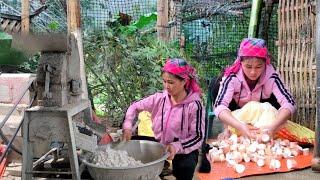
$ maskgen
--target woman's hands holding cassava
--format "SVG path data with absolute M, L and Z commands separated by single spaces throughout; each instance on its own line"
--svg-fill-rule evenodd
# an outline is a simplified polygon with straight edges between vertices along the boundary
M 241 127 L 236 130 L 240 131 L 241 135 L 245 136 L 251 139 L 255 139 L 257 134 L 261 131 L 260 129 L 250 125 L 244 124 L 240 126 Z M 232 132 L 227 128 L 229 127 L 225 127 L 224 131 L 223 132 L 219 134 L 217 139 L 221 140 L 226 139 L 227 139 L 231 136 Z
M 236 129 L 242 134 L 240 135 L 247 136 L 249 138 L 253 139 L 255 138 L 255 134 L 254 132 L 259 129 L 251 127 L 245 123 L 242 122 L 235 118 L 231 113 L 231 111 L 227 110 L 225 110 L 221 112 L 219 116 L 219 119 L 225 124 L 235 128 Z
M 264 134 L 267 134 L 271 137 L 273 137 L 277 130 L 278 129 L 276 129 L 271 125 L 267 126 L 260 127 L 260 132 Z
M 218 135 L 217 139 L 220 140 L 228 139 L 231 135 L 231 133 L 227 126 L 226 126 L 223 131 L 224 132 L 222 132 Z
M 289 109 L 283 108 L 279 110 L 276 118 L 273 122 L 264 126 L 260 127 L 261 132 L 265 132 L 266 133 L 271 137 L 273 137 L 276 132 L 283 127 L 283 126 L 291 116 L 291 111 Z
M 255 139 L 256 138 L 256 134 L 257 134 L 259 130 L 260 129 L 250 125 L 248 125 L 244 123 L 242 123 L 238 129 L 242 135 L 247 137 L 251 139 Z
M 168 159 L 168 160 L 172 160 L 176 154 L 176 150 L 174 146 L 170 144 L 166 146 L 166 151 L 170 153 Z

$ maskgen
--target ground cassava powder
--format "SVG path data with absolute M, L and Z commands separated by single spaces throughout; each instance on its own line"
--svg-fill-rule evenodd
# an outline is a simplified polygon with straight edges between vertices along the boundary
M 120 150 L 115 150 L 111 148 L 109 147 L 111 146 L 105 146 L 107 147 L 97 149 L 97 150 L 94 154 L 94 156 L 91 162 L 99 166 L 108 167 L 135 167 L 143 165 L 142 161 L 136 160 L 132 157 L 130 157 L 126 151 Z

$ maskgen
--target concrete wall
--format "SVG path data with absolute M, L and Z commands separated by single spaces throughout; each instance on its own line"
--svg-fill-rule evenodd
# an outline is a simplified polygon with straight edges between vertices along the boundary
M 15 102 L 27 85 L 31 77 L 36 76 L 33 74 L 8 74 L 4 73 L 0 75 L 0 122 L 2 122 L 7 114 L 11 109 Z M 27 92 L 16 109 L 1 129 L 4 135 L 10 140 L 12 137 L 23 117 L 23 110 L 26 108 L 30 101 L 30 94 L 31 93 Z M 19 131 L 18 135 L 14 142 L 14 145 L 21 150 L 22 144 L 21 131 Z M 3 141 L 0 137 L 0 143 Z
M 2 73 L 4 74 L 0 74 L 0 103 L 7 104 L 14 104 L 21 92 L 25 87 L 30 79 L 35 74 L 12 74 Z M 30 100 L 30 94 L 27 92 L 21 101 L 20 104 L 29 104 Z

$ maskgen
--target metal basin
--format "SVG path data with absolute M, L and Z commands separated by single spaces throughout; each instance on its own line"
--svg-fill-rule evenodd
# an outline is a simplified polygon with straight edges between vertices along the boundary
M 165 147 L 161 144 L 157 142 L 142 140 L 132 140 L 122 144 L 112 144 L 110 148 L 118 150 L 123 150 L 127 151 L 128 155 L 134 158 L 134 159 L 142 161 L 145 164 L 140 166 L 134 167 L 104 167 L 100 166 L 90 163 L 90 156 L 82 157 L 82 162 L 86 165 L 91 176 L 96 180 L 103 180 L 107 179 L 114 180 L 146 180 L 159 179 L 159 176 L 162 170 L 164 165 L 164 161 L 167 159 L 168 155 L 165 150 Z

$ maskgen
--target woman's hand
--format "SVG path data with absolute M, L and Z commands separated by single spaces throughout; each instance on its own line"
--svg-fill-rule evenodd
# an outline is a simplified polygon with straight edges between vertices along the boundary
M 172 160 L 174 157 L 176 153 L 175 147 L 172 145 L 170 144 L 166 146 L 166 150 L 170 153 L 168 159 L 168 160 Z
M 111 136 L 107 133 L 105 133 L 102 137 L 98 144 L 100 145 L 104 145 L 109 143 L 112 142 L 113 142 L 113 140 Z
M 220 113 L 219 118 L 219 119 L 227 125 L 228 125 L 235 128 L 236 130 L 240 131 L 240 133 L 244 136 L 248 136 L 246 137 L 254 139 L 254 132 L 253 134 L 254 129 L 250 130 L 246 123 L 244 123 L 235 118 L 231 113 L 232 112 L 228 110 L 224 110 Z
M 255 135 L 260 133 L 261 130 L 260 129 L 256 127 L 251 125 L 247 125 L 247 126 L 252 134 L 255 136 Z
M 218 135 L 217 139 L 220 140 L 228 139 L 231 135 L 231 134 L 230 130 L 226 127 L 223 132 Z
M 282 128 L 282 127 L 287 121 L 291 116 L 291 113 L 289 109 L 283 108 L 278 111 L 278 112 L 276 120 L 274 120 L 271 124 L 260 127 L 261 131 L 267 131 L 270 137 L 274 137 L 273 136 L 278 130 Z
M 273 127 L 272 129 L 272 126 L 264 126 L 266 127 L 261 127 L 260 130 L 262 134 L 267 134 L 270 136 L 271 140 L 274 135 L 276 131 Z
M 95 111 L 92 110 L 92 120 L 97 123 L 100 124 L 101 124 L 101 120 L 99 118 L 96 114 Z
M 132 135 L 132 131 L 129 129 L 125 129 L 124 128 L 123 133 L 122 139 L 125 141 L 129 141 L 131 139 Z
M 241 133 L 242 135 L 247 137 L 251 139 L 255 139 L 256 137 L 256 133 L 258 130 L 258 128 L 252 126 L 248 126 L 248 125 L 243 123 L 238 129 Z

